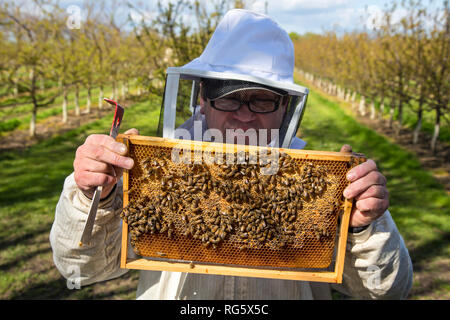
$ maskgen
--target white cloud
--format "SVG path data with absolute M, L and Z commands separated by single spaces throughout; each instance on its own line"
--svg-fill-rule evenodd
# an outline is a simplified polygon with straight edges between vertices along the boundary
M 367 8 L 367 17 L 365 25 L 370 30 L 375 29 L 379 29 L 381 26 L 383 22 L 383 12 L 379 7 L 375 5 L 372 5 Z
M 408 13 L 406 9 L 402 8 L 397 8 L 394 12 L 392 18 L 393 22 L 396 23 L 400 22 L 401 20 L 402 19 L 408 15 Z
M 375 5 L 371 5 L 362 13 L 366 16 L 365 25 L 369 30 L 379 29 L 385 21 L 384 16 L 384 11 L 379 7 Z M 404 8 L 397 8 L 392 12 L 391 23 L 395 24 L 400 22 L 400 21 L 409 14 Z
M 250 8 L 251 10 L 262 13 L 265 13 L 265 2 L 263 1 L 257 1 L 253 3 Z
M 27 15 L 33 16 L 38 18 L 42 18 L 44 17 L 44 13 L 40 7 L 33 2 L 29 1 L 23 1 L 19 2 L 13 2 L 16 7 L 19 8 L 20 12 Z
M 130 17 L 133 22 L 137 24 L 144 23 L 150 23 L 154 18 L 156 14 L 155 12 L 143 10 L 139 11 L 133 10 L 135 9 L 130 9 L 129 14 Z
M 313 1 L 309 0 L 269 0 L 268 2 L 269 6 L 273 9 L 278 8 L 282 10 L 310 9 L 327 9 L 344 5 L 348 4 L 352 0 L 317 0 Z M 264 1 L 256 1 L 259 2 L 266 2 Z
M 352 30 L 357 26 L 359 26 L 365 22 L 362 19 L 362 10 L 354 8 L 343 7 L 341 8 L 337 8 L 333 10 L 324 10 L 306 14 L 300 14 L 293 12 L 288 12 L 278 13 L 271 16 L 288 32 L 294 31 L 301 34 L 307 32 L 312 32 L 319 33 L 333 29 L 344 31 Z
M 260 12 L 264 13 L 266 8 L 264 3 L 268 3 L 268 14 L 283 27 L 286 31 L 290 32 L 294 31 L 299 33 L 310 32 L 320 32 L 326 29 L 331 29 L 335 25 L 346 28 L 347 24 L 351 24 L 355 22 L 355 7 L 354 2 L 357 0 L 318 0 L 314 1 L 308 0 L 257 0 L 252 3 L 251 9 Z

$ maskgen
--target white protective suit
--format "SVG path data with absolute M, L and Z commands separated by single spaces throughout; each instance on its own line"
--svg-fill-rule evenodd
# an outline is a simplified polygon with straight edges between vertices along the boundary
M 80 270 L 80 285 L 84 286 L 97 282 L 115 278 L 125 274 L 128 270 L 120 268 L 121 234 L 121 220 L 119 216 L 122 209 L 122 181 L 120 181 L 114 191 L 100 203 L 93 231 L 92 245 L 80 247 L 79 243 L 91 201 L 77 188 L 73 173 L 66 178 L 61 196 L 56 208 L 55 220 L 51 229 L 50 238 L 54 262 L 61 274 L 66 278 L 72 278 L 74 270 Z M 408 251 L 389 212 L 387 212 L 361 233 L 349 233 L 342 284 L 332 285 L 336 290 L 353 297 L 364 299 L 403 299 L 407 297 L 412 284 L 412 265 Z M 331 299 L 331 295 L 330 284 L 300 281 L 267 279 L 171 272 L 147 271 L 140 271 L 140 278 L 137 293 L 137 299 Z M 306 143 L 295 137 L 290 148 L 302 149 Z

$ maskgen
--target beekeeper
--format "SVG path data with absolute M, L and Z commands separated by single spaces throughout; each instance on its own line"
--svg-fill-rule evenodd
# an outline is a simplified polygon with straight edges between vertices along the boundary
M 324 283 L 171 272 L 141 271 L 137 292 L 137 299 L 331 299 L 331 287 L 347 295 L 358 298 L 403 299 L 407 297 L 412 284 L 412 264 L 403 240 L 388 210 L 389 200 L 385 177 L 378 170 L 374 161 L 370 160 L 351 169 L 347 177 L 350 183 L 344 193 L 345 197 L 357 199 L 351 218 L 342 284 L 332 285 Z M 66 178 L 63 190 L 56 208 L 55 218 L 50 235 L 54 263 L 62 275 L 67 278 L 73 277 L 73 271 L 77 269 L 81 286 L 119 277 L 129 271 L 120 268 L 121 234 L 121 221 L 119 216 L 122 208 L 122 170 L 133 168 L 133 160 L 124 156 L 127 151 L 126 146 L 105 135 L 90 135 L 77 150 L 74 162 L 74 172 Z M 185 66 L 190 69 L 247 75 L 271 80 L 281 85 L 293 84 L 294 56 L 293 45 L 287 33 L 275 22 L 265 15 L 243 10 L 236 9 L 228 12 L 221 21 L 202 55 Z M 201 87 L 199 117 L 209 129 L 214 128 L 223 133 L 227 129 L 262 129 L 279 128 L 282 122 L 288 99 L 282 90 L 261 85 L 257 83 L 212 81 L 206 80 Z M 80 247 L 79 243 L 95 187 L 100 185 L 104 186 L 93 231 L 92 244 Z M 295 137 L 290 146 L 299 149 L 304 147 L 305 142 Z M 340 151 L 351 151 L 351 147 L 345 144 Z M 139 133 L 135 128 L 125 133 Z

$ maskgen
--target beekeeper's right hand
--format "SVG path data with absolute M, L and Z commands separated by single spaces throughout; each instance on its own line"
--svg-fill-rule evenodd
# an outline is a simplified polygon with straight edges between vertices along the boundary
M 107 135 L 94 134 L 87 137 L 83 145 L 77 148 L 74 164 L 74 175 L 75 181 L 80 190 L 88 197 L 92 198 L 97 186 L 103 186 L 101 198 L 106 198 L 123 175 L 123 169 L 131 169 L 134 165 L 133 159 L 125 156 L 127 153 L 127 147 L 122 143 L 117 142 L 115 139 Z M 139 134 L 137 129 L 133 128 L 125 132 L 125 134 Z

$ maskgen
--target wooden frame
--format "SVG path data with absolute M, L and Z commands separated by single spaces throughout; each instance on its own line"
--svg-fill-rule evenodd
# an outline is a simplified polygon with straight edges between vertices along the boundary
M 171 262 L 152 260 L 143 258 L 133 259 L 128 258 L 129 241 L 128 232 L 128 226 L 126 222 L 122 220 L 122 233 L 121 268 L 144 270 L 165 271 L 223 275 L 280 279 L 324 282 L 335 283 L 341 283 L 343 271 L 350 216 L 352 208 L 352 201 L 345 199 L 344 204 L 344 210 L 340 222 L 334 267 L 334 271 L 299 271 L 246 267 L 225 266 L 203 263 L 194 265 L 188 262 Z M 229 152 L 233 149 L 244 148 L 247 152 L 259 147 L 228 145 L 222 144 L 151 137 L 147 137 L 134 135 L 119 135 L 117 140 L 123 142 L 129 147 L 131 143 L 137 143 L 141 145 L 149 145 L 169 147 L 176 147 L 185 146 L 193 149 L 198 148 L 202 150 L 213 148 L 217 148 Z M 343 161 L 352 161 L 357 158 L 356 164 L 365 161 L 364 157 L 349 153 L 284 149 L 278 149 L 289 154 L 294 154 L 303 158 L 312 159 Z M 123 207 L 127 206 L 129 200 L 128 196 L 129 174 L 128 170 L 124 170 L 123 181 L 124 190 L 123 203 Z M 232 149 L 224 149 L 227 147 Z

